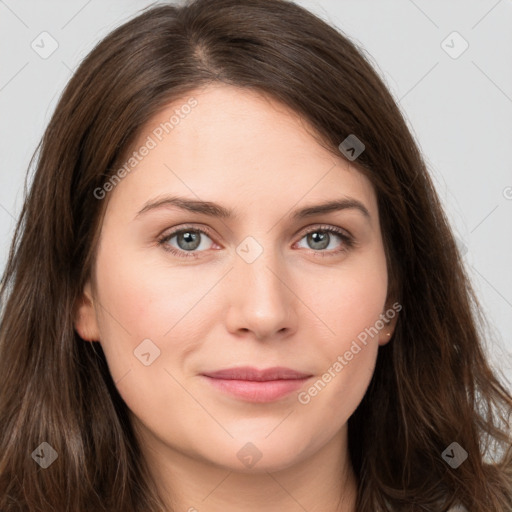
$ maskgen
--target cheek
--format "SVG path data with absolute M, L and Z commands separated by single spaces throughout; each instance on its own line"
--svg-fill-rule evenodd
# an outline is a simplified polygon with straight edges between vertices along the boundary
M 302 409 L 304 415 L 312 419 L 312 431 L 320 432 L 327 438 L 334 435 L 347 422 L 359 405 L 365 394 L 372 377 L 376 361 L 378 348 L 376 344 L 368 345 L 359 344 L 359 348 L 352 344 L 352 351 L 348 346 L 346 351 L 340 351 L 340 359 L 335 358 L 323 374 L 311 382 L 310 386 L 298 395 L 298 407 Z M 349 361 L 346 355 L 347 352 L 352 354 Z
M 162 260 L 154 262 L 142 257 L 142 251 L 127 251 L 122 254 L 114 248 L 122 243 L 112 239 L 110 244 L 104 244 L 98 254 L 97 278 L 98 284 L 98 298 L 100 305 L 97 309 L 102 346 L 114 381 L 129 373 L 129 379 L 122 380 L 126 390 L 126 380 L 138 380 L 140 395 L 144 394 L 142 389 L 161 389 L 163 382 L 167 383 L 170 378 L 165 369 L 175 373 L 174 369 L 179 368 L 189 352 L 197 346 L 196 339 L 202 339 L 207 335 L 210 320 L 215 314 L 210 297 L 203 297 L 219 278 L 213 271 L 201 274 L 193 267 L 187 268 L 162 264 Z
M 329 340 L 327 347 L 332 355 L 345 349 L 344 345 L 357 337 L 371 327 L 375 326 L 380 314 L 384 312 L 387 290 L 387 274 L 385 257 L 383 252 L 377 248 L 372 251 L 367 251 L 364 257 L 354 258 L 330 272 L 318 273 L 314 275 L 309 274 L 301 282 L 300 293 L 304 301 L 326 326 L 326 336 Z
M 357 407 L 364 395 L 373 374 L 378 351 L 379 327 L 383 328 L 380 316 L 384 311 L 387 289 L 387 275 L 385 257 L 383 252 L 376 250 L 366 258 L 354 259 L 352 263 L 340 267 L 335 275 L 331 275 L 329 279 L 314 279 L 310 276 L 303 282 L 302 295 L 310 291 L 304 302 L 312 305 L 311 309 L 316 312 L 327 328 L 322 328 L 323 335 L 319 337 L 317 332 L 317 348 L 324 362 L 323 373 L 312 384 L 299 399 L 299 403 L 307 407 L 314 416 L 322 417 L 322 410 L 332 411 L 333 422 L 337 425 L 343 424 Z M 324 293 L 319 293 L 318 285 L 324 282 Z
M 98 257 L 97 277 L 100 290 L 100 300 L 106 307 L 101 311 L 104 322 L 102 331 L 109 342 L 115 338 L 107 335 L 110 328 L 121 333 L 121 338 L 129 337 L 135 341 L 140 338 L 154 337 L 160 339 L 171 330 L 178 320 L 183 317 L 204 291 L 194 278 L 193 270 L 183 270 L 178 268 L 166 267 L 161 263 L 154 263 L 143 258 L 141 252 L 132 251 L 122 255 L 116 254 L 112 247 L 105 246 L 104 250 Z
M 186 313 L 191 309 L 191 302 L 199 300 L 197 288 L 195 296 L 189 283 L 183 283 L 176 279 L 178 273 L 146 264 L 138 260 L 136 253 L 121 256 L 105 245 L 103 252 L 98 254 L 97 278 L 98 284 L 98 298 L 101 305 L 97 308 L 102 346 L 112 378 L 119 393 L 130 410 L 150 424 L 159 421 L 163 413 L 162 404 L 174 404 L 176 410 L 185 406 L 176 398 L 182 396 L 179 386 L 171 376 L 175 374 L 172 361 L 181 361 L 187 349 L 185 327 L 187 323 Z

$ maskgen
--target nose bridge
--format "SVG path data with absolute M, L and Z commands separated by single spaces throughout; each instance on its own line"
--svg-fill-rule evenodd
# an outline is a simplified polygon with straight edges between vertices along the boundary
M 233 271 L 231 272 L 230 295 L 231 312 L 230 317 L 232 327 L 252 330 L 259 338 L 277 332 L 285 327 L 290 328 L 294 316 L 291 310 L 293 306 L 293 296 L 286 284 L 286 278 L 279 252 L 279 248 L 270 241 L 272 237 L 268 232 L 265 236 L 247 236 L 237 247 Z
M 237 279 L 241 281 L 247 286 L 246 291 L 251 292 L 254 297 L 265 296 L 267 301 L 274 301 L 279 295 L 279 299 L 285 300 L 282 289 L 284 286 L 283 282 L 277 277 L 282 271 L 282 265 L 280 260 L 278 248 L 274 246 L 270 236 L 267 232 L 267 236 L 260 235 L 257 240 L 254 236 L 247 236 L 236 248 L 237 257 L 235 261 L 235 271 Z

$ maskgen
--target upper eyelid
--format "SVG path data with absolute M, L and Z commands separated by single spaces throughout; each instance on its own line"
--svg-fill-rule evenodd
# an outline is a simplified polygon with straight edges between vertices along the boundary
M 211 239 L 213 235 L 210 229 L 204 227 L 204 226 L 200 227 L 192 225 L 186 225 L 183 227 L 173 228 L 169 233 L 165 234 L 165 232 L 159 237 L 160 239 L 164 238 L 165 239 L 175 236 L 181 232 L 189 230 L 192 231 L 198 231 L 209 236 Z

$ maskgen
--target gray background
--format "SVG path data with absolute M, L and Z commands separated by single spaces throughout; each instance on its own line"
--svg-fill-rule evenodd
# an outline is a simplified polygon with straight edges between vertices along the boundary
M 412 131 L 423 152 L 439 193 L 465 256 L 465 261 L 486 316 L 494 330 L 488 349 L 492 364 L 512 381 L 512 273 L 510 269 L 512 250 L 512 0 L 439 1 L 413 0 L 378 1 L 374 0 L 303 0 L 297 2 L 336 26 L 364 48 L 406 115 Z M 28 164 L 65 84 L 80 61 L 102 37 L 143 8 L 155 2 L 127 0 L 74 0 L 68 1 L 0 0 L 0 196 L 0 271 L 4 268 L 13 229 L 22 204 L 24 180 Z M 59 45 L 47 59 L 39 55 L 52 49 L 52 44 Z

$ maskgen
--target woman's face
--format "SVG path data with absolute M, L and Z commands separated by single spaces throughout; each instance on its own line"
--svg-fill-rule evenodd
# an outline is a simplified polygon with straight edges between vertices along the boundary
M 281 104 L 244 89 L 218 85 L 190 94 L 196 101 L 177 102 L 154 117 L 133 146 L 136 153 L 119 183 L 107 193 L 108 203 L 97 253 L 94 296 L 88 283 L 84 294 L 93 300 L 82 304 L 74 326 L 84 339 L 101 341 L 114 382 L 130 410 L 138 433 L 162 453 L 174 453 L 239 471 L 284 469 L 347 437 L 345 424 L 362 399 L 372 376 L 379 346 L 389 339 L 381 314 L 386 312 L 387 274 L 375 192 L 369 181 L 342 157 L 336 158 L 319 144 L 296 115 Z M 319 205 L 339 201 L 339 208 L 315 211 Z

